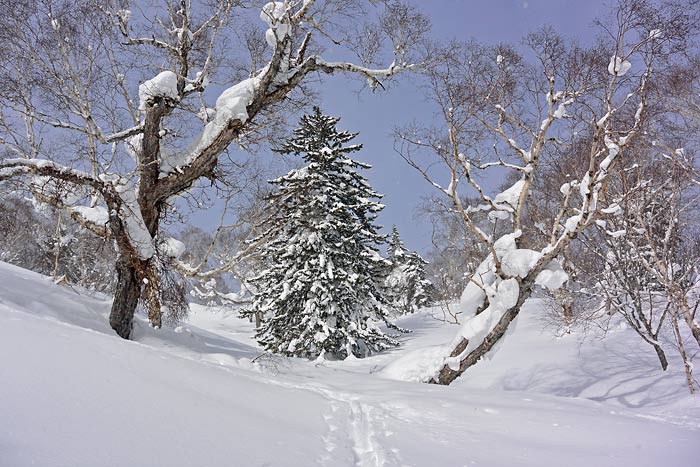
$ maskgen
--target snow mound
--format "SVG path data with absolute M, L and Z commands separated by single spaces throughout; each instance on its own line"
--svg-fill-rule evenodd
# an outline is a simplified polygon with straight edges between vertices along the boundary
M 399 381 L 416 382 L 426 382 L 436 375 L 444 363 L 445 357 L 449 352 L 447 345 L 439 345 L 418 349 L 408 352 L 381 370 L 378 374 L 385 378 Z

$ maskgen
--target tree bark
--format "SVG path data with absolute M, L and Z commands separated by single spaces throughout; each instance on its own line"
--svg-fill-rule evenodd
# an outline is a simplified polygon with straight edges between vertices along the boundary
M 696 394 L 694 379 L 692 373 L 692 363 L 690 362 L 683 343 L 683 338 L 678 325 L 678 318 L 675 314 L 672 321 L 672 325 L 676 342 L 678 349 L 683 361 L 686 378 L 686 382 L 688 387 L 691 394 Z
M 120 337 L 126 339 L 130 338 L 135 311 L 140 297 L 141 289 L 136 269 L 124 259 L 120 258 L 116 263 L 117 279 L 117 283 L 110 315 L 110 325 Z
M 663 371 L 666 371 L 668 366 L 668 362 L 664 352 L 662 348 L 657 344 L 652 344 L 655 350 L 660 362 Z
M 687 324 L 691 331 L 692 336 L 700 348 L 700 328 L 694 319 L 694 312 L 691 311 L 685 294 L 677 294 L 682 296 L 676 300 L 685 320 Z

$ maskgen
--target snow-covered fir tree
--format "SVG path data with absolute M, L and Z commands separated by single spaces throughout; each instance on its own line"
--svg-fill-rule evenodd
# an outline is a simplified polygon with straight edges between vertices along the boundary
M 402 314 L 415 312 L 421 307 L 429 305 L 433 287 L 432 283 L 426 278 L 425 267 L 428 263 L 416 252 L 407 250 L 396 227 L 394 225 L 388 244 L 388 257 L 391 264 L 391 269 L 384 282 L 385 294 L 391 308 Z
M 258 341 L 269 351 L 290 356 L 332 358 L 342 359 L 351 355 L 362 357 L 395 345 L 396 341 L 378 329 L 377 323 L 385 320 L 383 291 L 375 279 L 388 265 L 378 252 L 378 248 L 385 240 L 374 223 L 377 214 L 384 206 L 373 200 L 381 198 L 357 171 L 371 166 L 350 159 L 350 154 L 361 150 L 361 145 L 347 145 L 357 135 L 335 129 L 339 119 L 323 115 L 318 107 L 312 113 L 301 118 L 300 126 L 277 152 L 300 155 L 308 165 L 270 182 L 278 187 L 268 199 L 274 213 L 265 222 L 259 254 L 265 260 L 266 268 L 250 280 L 257 290 L 247 313 L 266 316 L 257 334 Z

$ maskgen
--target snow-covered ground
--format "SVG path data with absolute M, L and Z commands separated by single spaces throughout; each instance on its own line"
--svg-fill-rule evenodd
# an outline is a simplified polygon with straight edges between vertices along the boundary
M 262 354 L 251 337 L 252 325 L 231 312 L 195 307 L 189 322 L 174 330 L 151 330 L 142 320 L 136 321 L 135 342 L 123 341 L 111 332 L 106 320 L 109 303 L 65 286 L 56 286 L 47 278 L 0 262 L 0 466 L 368 466 L 695 466 L 700 462 L 700 401 L 687 395 L 680 366 L 674 358 L 667 373 L 658 370 L 654 354 L 628 329 L 615 330 L 605 341 L 570 334 L 558 339 L 543 329 L 538 301 L 532 301 L 519 319 L 516 329 L 490 361 L 480 363 L 451 387 L 396 381 L 386 367 L 410 352 L 445 343 L 453 337 L 457 327 L 434 320 L 428 310 L 398 321 L 415 332 L 402 338 L 403 347 L 370 358 L 320 364 L 293 359 L 256 357 Z

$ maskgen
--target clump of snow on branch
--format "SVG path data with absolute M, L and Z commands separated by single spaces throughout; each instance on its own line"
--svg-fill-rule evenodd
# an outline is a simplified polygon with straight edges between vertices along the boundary
M 170 70 L 166 70 L 152 78 L 139 85 L 139 110 L 145 110 L 148 103 L 157 98 L 163 97 L 173 99 L 178 99 L 177 82 L 177 75 Z
M 571 232 L 575 231 L 577 228 L 580 222 L 583 217 L 581 213 L 572 216 L 567 219 L 565 223 L 565 227 L 566 231 Z
M 164 150 L 161 150 L 161 156 L 159 169 L 160 169 L 160 177 L 166 176 L 170 173 L 177 172 L 181 173 L 181 167 L 187 165 L 191 160 L 190 156 L 188 152 L 170 153 Z
M 248 120 L 247 106 L 251 103 L 260 84 L 260 77 L 256 76 L 247 79 L 223 91 L 216 101 L 215 108 L 206 108 L 206 117 L 212 119 L 206 125 L 200 138 L 192 150 L 179 154 L 172 154 L 163 156 L 160 167 L 161 176 L 166 176 L 170 173 L 180 171 L 182 167 L 189 165 L 199 153 L 212 144 L 215 139 L 227 128 L 230 122 L 238 119 L 242 124 Z
M 213 123 L 220 124 L 229 120 L 239 120 L 243 123 L 248 119 L 247 106 L 251 102 L 260 81 L 259 77 L 252 77 L 241 82 L 225 90 L 218 98 L 215 105 L 215 117 Z
M 613 231 L 605 230 L 606 234 L 612 237 L 613 238 L 619 238 L 625 236 L 627 232 L 623 229 L 615 231 Z
M 505 253 L 502 258 L 502 269 L 504 273 L 509 276 L 524 278 L 541 257 L 541 253 L 530 249 L 520 249 L 516 248 Z
M 619 204 L 615 203 L 611 203 L 607 208 L 604 208 L 600 211 L 605 214 L 611 214 L 617 216 L 622 215 L 624 212 L 622 208 Z
M 71 208 L 71 210 L 79 214 L 82 218 L 91 223 L 102 226 L 107 224 L 109 220 L 109 215 L 107 209 L 101 206 L 90 207 L 88 206 L 76 206 Z
M 570 192 L 571 188 L 571 183 L 567 182 L 563 184 L 562 184 L 560 188 L 560 191 L 563 196 L 568 196 Z
M 172 237 L 168 237 L 159 244 L 159 251 L 166 256 L 172 258 L 178 258 L 182 256 L 186 251 L 186 247 L 184 243 Z
M 554 291 L 562 287 L 563 285 L 569 278 L 568 274 L 564 270 L 559 262 L 555 260 L 553 260 L 540 272 L 536 278 L 535 283 L 536 284 L 546 288 L 551 291 Z
M 124 140 L 124 145 L 126 150 L 128 154 L 133 160 L 138 161 L 138 154 L 140 154 L 142 149 L 143 139 L 143 132 L 138 134 Z
M 484 287 L 484 292 L 487 296 L 489 301 L 489 306 L 481 313 L 465 321 L 461 328 L 457 338 L 461 340 L 463 338 L 469 342 L 461 354 L 454 357 L 449 357 L 444 360 L 444 363 L 454 370 L 458 369 L 462 358 L 474 350 L 495 327 L 506 312 L 517 304 L 520 292 L 520 288 L 518 282 L 514 277 L 509 279 L 496 281 L 493 286 L 488 286 Z
M 605 144 L 608 150 L 608 153 L 605 159 L 600 163 L 600 167 L 601 171 L 607 171 L 609 167 L 620 151 L 620 147 L 613 139 L 606 135 L 604 139 Z
M 79 202 L 79 200 L 88 195 L 83 186 L 77 186 L 63 183 L 51 177 L 36 175 L 31 178 L 30 184 L 33 190 L 41 194 L 42 196 L 60 201 L 60 203 L 66 206 L 71 206 Z M 52 165 L 47 161 L 37 160 L 35 166 L 39 168 Z
M 407 354 L 382 371 L 382 375 L 388 378 L 407 381 L 428 381 L 437 375 L 438 371 L 446 364 L 453 370 L 458 369 L 461 360 L 483 342 L 484 338 L 494 329 L 506 312 L 516 306 L 520 295 L 520 285 L 517 278 L 524 278 L 530 273 L 542 256 L 542 252 L 517 247 L 516 241 L 523 233 L 520 230 L 501 236 L 493 245 L 496 256 L 500 262 L 504 279 L 497 274 L 495 260 L 491 254 L 476 268 L 460 299 L 460 308 L 463 316 L 467 317 L 454 341 L 448 345 L 419 350 Z M 568 276 L 557 260 L 551 260 L 535 279 L 535 283 L 552 291 L 558 289 L 568 280 Z M 446 357 L 451 349 L 455 348 L 463 338 L 469 343 L 457 357 Z M 485 303 L 489 304 L 485 309 L 479 310 Z M 493 349 L 488 355 L 493 356 Z
M 526 277 L 542 256 L 541 252 L 517 247 L 516 241 L 521 235 L 521 230 L 501 236 L 494 244 L 494 250 L 501 263 L 502 272 L 509 278 L 502 279 L 496 274 L 495 263 L 492 254 L 480 264 L 461 297 L 460 304 L 464 316 L 470 317 L 462 326 L 457 339 L 465 338 L 470 342 L 460 356 L 445 360 L 450 367 L 458 366 L 462 356 L 466 355 L 482 342 L 484 337 L 491 332 L 503 315 L 517 304 L 520 292 L 520 286 L 517 279 Z M 551 290 L 559 289 L 568 278 L 558 261 L 552 260 L 547 265 L 544 270 L 537 275 L 535 283 Z M 478 308 L 484 303 L 484 298 L 488 298 L 488 307 L 477 315 Z
M 210 80 L 208 76 L 205 71 L 197 71 L 194 80 L 188 80 L 189 82 L 185 85 L 184 92 L 191 92 L 197 90 L 201 91 L 209 86 Z
M 450 181 L 447 188 L 444 190 L 445 192 L 450 198 L 455 199 L 458 197 L 456 189 L 457 189 L 457 184 L 458 180 L 453 177 L 451 177 Z
M 287 8 L 283 2 L 268 2 L 263 8 L 260 14 L 261 20 L 267 23 L 269 27 L 266 32 L 266 41 L 270 47 L 275 48 L 277 43 L 282 40 L 291 33 L 291 26 L 287 12 Z
M 552 116 L 557 119 L 565 118 L 569 116 L 566 112 L 566 106 L 568 102 L 573 102 L 573 98 L 560 104 L 554 112 Z
M 569 93 L 562 91 L 558 91 L 556 92 L 547 92 L 546 97 L 551 106 L 558 104 L 556 108 L 552 113 L 552 118 L 557 119 L 561 119 L 570 117 L 567 111 L 567 107 L 573 104 L 578 93 Z M 551 118 L 547 118 L 541 121 L 540 130 L 546 130 L 547 126 L 551 124 Z
M 131 10 L 125 9 L 121 9 L 116 12 L 116 14 L 119 19 L 123 24 L 127 24 L 131 18 L 132 14 Z
M 199 112 L 197 113 L 197 117 L 201 119 L 204 123 L 207 123 L 211 121 L 215 115 L 216 111 L 214 108 L 206 107 L 201 107 Z
M 630 62 L 616 55 L 611 57 L 610 62 L 608 66 L 608 71 L 611 75 L 618 76 L 623 76 L 630 70 L 631 66 Z
M 511 187 L 500 193 L 494 198 L 493 203 L 498 209 L 494 211 L 489 212 L 488 216 L 489 220 L 502 219 L 507 219 L 515 210 L 518 204 L 518 202 L 525 184 L 524 180 L 521 179 L 514 183 Z

